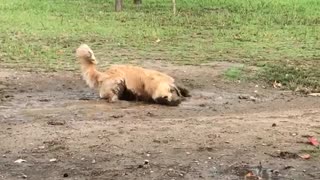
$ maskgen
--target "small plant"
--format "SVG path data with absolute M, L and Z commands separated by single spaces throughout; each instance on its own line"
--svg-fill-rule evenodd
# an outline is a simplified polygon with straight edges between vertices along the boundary
M 224 74 L 227 79 L 232 80 L 238 80 L 242 78 L 244 69 L 244 66 L 240 66 L 235 67 L 232 67 L 227 70 Z

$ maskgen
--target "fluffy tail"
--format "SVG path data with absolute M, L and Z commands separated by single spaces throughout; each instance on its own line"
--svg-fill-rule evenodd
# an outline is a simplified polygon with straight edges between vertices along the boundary
M 89 87 L 92 88 L 98 87 L 99 83 L 99 81 L 98 80 L 101 75 L 101 74 L 96 68 L 97 61 L 92 50 L 91 49 L 87 44 L 82 44 L 77 48 L 76 53 L 76 58 L 80 61 L 81 65 L 82 74 L 83 78 L 86 82 Z
M 93 52 L 91 48 L 86 44 L 82 44 L 77 48 L 76 53 L 76 57 L 81 60 L 90 64 L 92 63 L 93 64 L 97 64 L 97 61 Z

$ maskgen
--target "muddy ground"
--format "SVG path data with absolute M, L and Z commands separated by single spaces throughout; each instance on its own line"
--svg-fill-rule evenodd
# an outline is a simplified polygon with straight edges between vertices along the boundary
M 109 104 L 99 99 L 96 92 L 88 88 L 82 80 L 79 72 L 63 72 L 47 73 L 25 72 L 6 69 L 0 69 L 0 155 L 0 179 L 85 179 L 170 179 L 242 179 L 253 168 L 253 174 L 260 170 L 260 176 L 266 179 L 320 179 L 320 164 L 319 150 L 307 143 L 306 135 L 320 136 L 320 111 L 319 98 L 304 96 L 255 84 L 243 83 L 229 83 L 222 81 L 220 75 L 231 64 L 219 63 L 209 66 L 192 67 L 188 66 L 179 67 L 149 63 L 145 65 L 169 73 L 190 88 L 193 96 L 178 107 L 171 107 L 122 101 L 118 103 Z M 311 158 L 306 160 L 297 155 L 310 154 Z M 22 159 L 26 161 L 18 164 L 17 159 Z

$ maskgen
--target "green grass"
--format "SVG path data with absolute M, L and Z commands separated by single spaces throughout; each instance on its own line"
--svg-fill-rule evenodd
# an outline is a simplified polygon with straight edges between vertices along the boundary
M 0 0 L 0 63 L 9 67 L 57 70 L 61 69 L 66 70 L 75 68 L 74 55 L 75 48 L 82 42 L 88 43 L 95 51 L 101 62 L 119 62 L 142 61 L 148 59 L 155 60 L 162 60 L 178 64 L 189 64 L 194 65 L 214 61 L 229 61 L 262 67 L 263 71 L 259 72 L 259 78 L 269 81 L 280 81 L 293 87 L 299 85 L 315 88 L 319 88 L 320 62 L 320 0 L 177 0 L 177 17 L 172 14 L 171 0 L 144 0 L 141 7 L 135 7 L 131 0 L 125 0 L 125 10 L 119 13 L 114 12 L 113 0 L 108 1 L 104 0 Z M 159 38 L 160 42 L 155 42 Z
M 244 70 L 244 67 L 243 66 L 239 67 L 237 66 L 235 67 L 230 67 L 224 74 L 225 77 L 227 77 L 227 79 L 232 80 L 237 80 L 242 79 Z
M 312 157 L 313 158 L 319 158 L 320 156 L 320 150 L 318 149 L 304 149 L 306 150 L 301 150 L 302 153 L 310 154 Z

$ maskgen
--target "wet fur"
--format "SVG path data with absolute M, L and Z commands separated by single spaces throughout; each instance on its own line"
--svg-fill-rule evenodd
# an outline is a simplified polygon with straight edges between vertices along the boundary
M 76 58 L 80 61 L 81 67 L 82 75 L 88 86 L 99 90 L 100 97 L 106 99 L 110 102 L 114 102 L 118 100 L 131 100 L 151 102 L 165 105 L 178 106 L 186 97 L 190 97 L 189 91 L 185 88 L 176 85 L 174 79 L 166 74 L 157 71 L 136 66 L 126 65 L 116 65 L 112 66 L 103 72 L 96 70 L 97 61 L 91 48 L 87 44 L 82 44 L 76 51 Z

